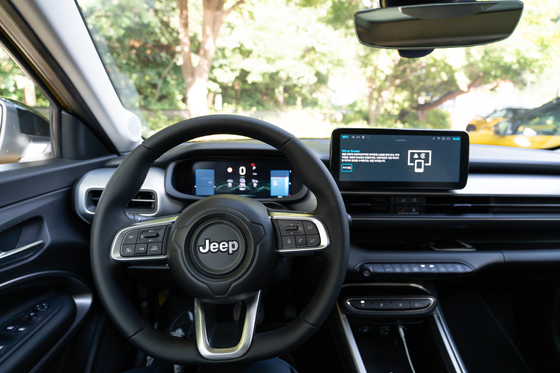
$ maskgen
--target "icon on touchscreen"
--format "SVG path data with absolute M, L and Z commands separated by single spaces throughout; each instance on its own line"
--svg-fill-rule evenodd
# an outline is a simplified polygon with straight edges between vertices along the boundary
M 408 150 L 408 165 L 414 167 L 414 173 L 423 173 L 426 166 L 431 166 L 432 158 L 432 150 Z

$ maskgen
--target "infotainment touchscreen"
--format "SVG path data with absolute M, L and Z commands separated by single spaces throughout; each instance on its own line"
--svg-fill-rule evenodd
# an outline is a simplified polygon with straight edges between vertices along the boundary
M 344 129 L 340 128 L 333 131 L 331 142 L 331 171 L 341 190 L 362 190 L 375 188 L 430 189 L 461 189 L 466 185 L 468 170 L 468 161 L 469 141 L 467 132 L 461 131 L 438 130 L 378 129 Z

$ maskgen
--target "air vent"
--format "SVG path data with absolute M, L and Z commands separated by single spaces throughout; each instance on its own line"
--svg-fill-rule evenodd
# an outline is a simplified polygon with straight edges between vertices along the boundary
M 372 212 L 379 213 L 387 213 L 391 212 L 391 196 L 347 196 L 343 198 L 348 213 Z
M 425 201 L 424 212 L 428 214 L 432 213 L 437 214 L 461 214 L 470 213 L 483 214 L 491 212 L 492 198 L 490 197 L 466 196 L 428 196 Z
M 127 205 L 127 211 L 133 213 L 154 213 L 156 210 L 156 193 L 152 191 L 139 191 L 134 197 Z M 89 211 L 95 212 L 100 198 L 103 191 L 102 189 L 92 189 L 87 192 L 86 199 L 86 206 Z
M 496 214 L 525 214 L 560 213 L 560 197 L 496 197 L 493 211 Z
M 514 196 L 502 197 L 480 196 L 434 195 L 423 196 L 403 195 L 394 196 L 388 195 L 363 196 L 353 195 L 344 197 L 347 213 L 356 215 L 376 213 L 402 215 L 426 215 L 435 214 L 439 215 L 492 214 L 560 214 L 560 197 L 546 197 Z

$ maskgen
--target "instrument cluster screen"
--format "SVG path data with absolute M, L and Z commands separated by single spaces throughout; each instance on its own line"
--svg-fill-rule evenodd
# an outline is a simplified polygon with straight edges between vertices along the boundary
M 220 194 L 234 194 L 253 197 L 266 198 L 281 198 L 290 197 L 293 192 L 293 171 L 290 163 L 280 161 L 276 162 L 266 161 L 199 161 L 193 163 L 192 168 L 194 183 L 192 193 L 197 196 L 208 196 Z

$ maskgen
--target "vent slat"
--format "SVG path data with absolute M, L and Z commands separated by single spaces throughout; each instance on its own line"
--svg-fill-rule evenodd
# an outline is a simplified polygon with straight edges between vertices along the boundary
M 134 213 L 154 213 L 156 210 L 156 197 L 155 192 L 149 191 L 139 191 L 134 197 L 127 205 L 127 211 Z M 89 211 L 95 212 L 97 206 L 100 198 L 103 191 L 102 189 L 92 189 L 87 192 L 86 199 L 86 206 Z

